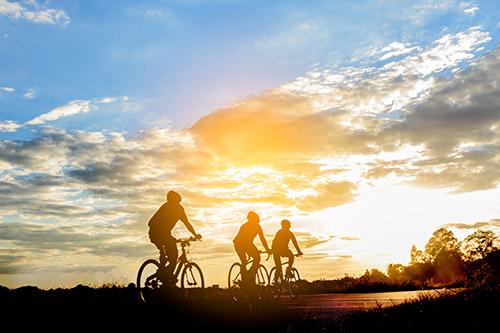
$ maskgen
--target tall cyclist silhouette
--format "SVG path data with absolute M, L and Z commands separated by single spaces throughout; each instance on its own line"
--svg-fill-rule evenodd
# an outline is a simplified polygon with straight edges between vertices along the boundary
M 172 230 L 180 219 L 186 227 L 193 235 L 197 239 L 201 239 L 201 235 L 197 233 L 189 221 L 183 207 L 180 203 L 182 199 L 181 195 L 174 191 L 169 191 L 166 196 L 167 200 L 152 217 L 148 223 L 149 227 L 149 236 L 152 243 L 156 245 L 160 252 L 160 263 L 163 267 L 168 261 L 168 266 L 166 266 L 162 275 L 164 280 L 170 284 L 176 283 L 171 281 L 178 257 L 177 241 L 172 235 Z

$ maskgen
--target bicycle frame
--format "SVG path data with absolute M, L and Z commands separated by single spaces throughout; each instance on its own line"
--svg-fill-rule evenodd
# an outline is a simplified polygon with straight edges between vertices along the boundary
M 281 282 L 285 282 L 282 280 L 286 280 L 289 277 L 288 274 L 291 270 L 295 269 L 296 271 L 296 268 L 292 266 L 290 266 L 286 268 L 285 272 L 283 272 L 283 268 L 281 269 L 282 277 Z M 281 265 L 282 267 L 288 265 L 289 265 L 289 260 L 286 261 L 281 263 Z M 298 254 L 294 254 L 294 257 L 299 257 L 299 255 Z M 277 270 L 276 267 L 278 266 L 276 266 L 272 268 L 276 270 Z M 283 273 L 285 273 L 284 275 L 283 277 Z M 271 284 L 271 281 L 270 282 Z
M 182 244 L 181 245 L 182 253 L 180 257 L 178 258 L 174 272 L 174 276 L 176 279 L 179 275 L 184 265 L 188 263 L 189 262 L 187 258 L 187 252 L 185 248 L 189 246 L 188 243 L 189 242 L 181 241 L 177 241 Z

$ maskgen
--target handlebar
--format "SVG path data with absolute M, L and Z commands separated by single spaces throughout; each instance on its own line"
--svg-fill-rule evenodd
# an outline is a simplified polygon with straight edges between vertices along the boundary
M 194 241 L 201 241 L 201 239 L 199 239 L 193 236 L 190 236 L 192 237 L 181 239 L 177 239 L 176 242 L 179 243 L 188 243 Z

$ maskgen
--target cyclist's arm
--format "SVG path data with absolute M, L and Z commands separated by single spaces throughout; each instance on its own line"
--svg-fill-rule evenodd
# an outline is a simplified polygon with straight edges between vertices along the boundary
M 259 225 L 258 228 L 258 234 L 262 244 L 268 253 L 271 252 L 271 251 L 265 238 L 261 227 Z
M 294 246 L 298 253 L 298 254 L 302 254 L 302 252 L 299 247 L 298 243 L 294 234 L 292 232 L 291 235 L 291 240 Z
M 180 219 L 184 224 L 185 225 L 189 232 L 191 232 L 193 236 L 197 237 L 198 235 L 195 230 L 191 223 L 190 223 L 184 210 L 182 210 L 182 213 Z

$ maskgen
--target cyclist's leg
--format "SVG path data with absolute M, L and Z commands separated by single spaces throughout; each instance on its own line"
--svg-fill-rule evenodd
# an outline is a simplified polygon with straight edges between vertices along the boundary
M 178 257 L 178 252 L 176 240 L 173 236 L 169 236 L 164 246 L 167 259 L 169 263 L 167 267 L 166 265 L 165 272 L 166 276 L 173 279 L 173 275 L 177 261 Z
M 294 262 L 294 256 L 291 250 L 287 249 L 282 255 L 285 257 L 287 257 L 289 261 L 288 262 L 287 273 L 289 273 L 290 272 Z
M 246 265 L 247 267 L 247 257 L 245 249 L 241 244 L 235 243 L 234 246 L 236 252 L 241 262 L 241 277 L 243 282 L 246 278 L 247 274 Z
M 255 283 L 255 278 L 257 271 L 259 267 L 261 258 L 260 257 L 260 253 L 256 247 L 253 243 L 252 243 L 248 245 L 246 250 L 247 250 L 248 255 L 253 259 L 252 265 L 249 272 L 249 282 L 253 284 Z
M 154 244 L 158 249 L 160 253 L 159 256 L 159 261 L 161 266 L 164 266 L 167 261 L 167 258 L 164 244 L 160 242 L 155 242 Z
M 278 281 L 282 281 L 282 271 L 281 258 L 280 253 L 278 249 L 273 248 L 273 257 L 275 264 L 275 280 L 273 281 L 269 281 L 272 282 L 277 283 Z

